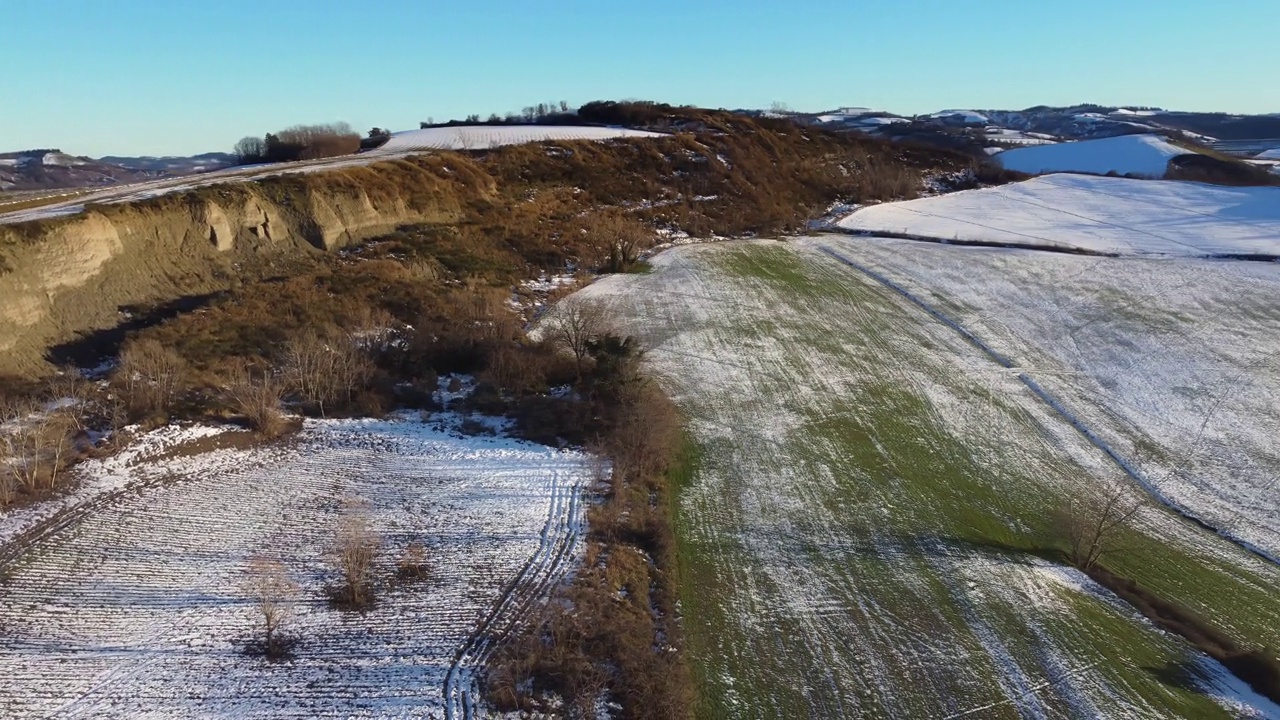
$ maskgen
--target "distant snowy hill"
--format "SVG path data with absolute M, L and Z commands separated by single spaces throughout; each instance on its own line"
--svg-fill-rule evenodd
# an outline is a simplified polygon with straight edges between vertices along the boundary
M 228 153 L 212 152 L 191 156 L 140 156 L 136 157 L 126 156 L 106 156 L 99 158 L 99 162 L 108 163 L 131 169 L 175 175 L 202 172 L 229 167 L 236 163 L 235 157 Z
M 0 153 L 0 191 L 42 190 L 120 185 L 168 177 L 175 177 L 227 167 L 233 164 L 231 156 L 223 153 L 212 153 L 191 157 L 140 158 L 124 157 L 106 157 L 99 159 L 70 155 L 54 148 Z
M 1113 172 L 1123 175 L 1131 174 L 1163 178 L 1172 158 L 1190 153 L 1187 149 L 1171 144 L 1163 136 L 1144 134 L 1037 146 L 1007 150 L 995 156 L 995 160 L 1007 169 L 1034 175 L 1057 172 L 1072 172 L 1102 174 Z
M 973 241 L 1081 249 L 1126 255 L 1201 256 L 1229 254 L 1280 255 L 1280 187 L 1227 187 L 1188 182 L 1160 182 L 1100 176 L 1057 174 L 1002 186 L 866 207 L 838 222 L 841 228 L 872 233 L 901 233 L 955 241 Z
M 100 186 L 141 181 L 155 176 L 146 173 L 84 157 L 72 156 L 55 149 L 40 149 L 5 153 L 0 153 L 0 191 L 38 190 Z
M 1020 110 L 982 109 L 950 109 L 912 116 L 905 116 L 855 107 L 814 113 L 788 113 L 797 121 L 842 131 L 857 131 L 898 140 L 908 140 L 980 154 L 991 155 L 1013 147 L 1147 134 L 1179 135 L 1224 153 L 1243 157 L 1280 145 L 1280 115 L 1243 115 L 1174 111 L 1138 106 L 1120 107 L 1084 104 L 1064 107 L 1038 106 Z M 1279 138 L 1270 145 L 1265 138 Z

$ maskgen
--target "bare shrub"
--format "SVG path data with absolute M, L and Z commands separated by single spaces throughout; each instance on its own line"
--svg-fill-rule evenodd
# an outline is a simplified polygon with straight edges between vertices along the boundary
M 439 281 L 447 275 L 447 271 L 440 262 L 433 257 L 410 259 L 404 262 L 407 271 L 416 280 L 423 283 L 432 284 Z
M 579 296 L 572 296 L 558 303 L 552 316 L 547 322 L 547 338 L 561 348 L 569 352 L 574 358 L 577 376 L 581 378 L 590 357 L 592 343 L 610 331 L 609 317 L 606 308 L 599 303 L 583 299 Z
M 16 499 L 18 491 L 18 466 L 21 459 L 15 455 L 15 442 L 11 435 L 20 416 L 17 410 L 18 405 L 9 397 L 0 393 L 0 508 L 9 505 Z
M 610 483 L 606 499 L 588 509 L 589 536 L 578 572 L 526 626 L 502 642 L 488 667 L 487 693 L 496 709 L 537 713 L 562 709 L 568 717 L 594 717 L 601 698 L 615 699 L 625 705 L 621 717 L 666 719 L 691 717 L 694 704 L 693 680 L 680 651 L 682 644 L 678 622 L 674 534 L 670 498 L 683 445 L 679 413 L 657 384 L 647 381 L 637 373 L 641 351 L 635 342 L 607 334 L 588 344 L 597 364 L 584 381 L 581 403 L 589 406 L 593 431 L 602 434 L 590 447 L 600 458 L 592 468 L 598 480 Z
M 509 293 L 506 289 L 473 287 L 449 293 L 446 300 L 454 309 L 459 338 L 473 344 L 484 344 L 512 339 L 516 334 L 520 326 L 516 317 L 507 304 Z
M 166 413 L 172 408 L 185 384 L 188 371 L 187 364 L 180 355 L 153 339 L 140 339 L 127 344 L 121 352 L 114 379 L 123 392 L 125 401 L 132 413 L 143 416 L 160 413 Z
M 226 391 L 226 398 L 234 411 L 241 415 L 250 426 L 265 437 L 277 437 L 285 430 L 285 423 L 281 408 L 283 388 L 280 382 L 267 371 L 256 372 L 246 364 L 241 363 L 233 366 Z
M 352 319 L 348 333 L 353 345 L 371 359 L 387 352 L 396 336 L 400 323 L 387 311 L 362 305 L 357 308 Z
M 47 387 L 47 397 L 64 404 L 60 409 L 66 421 L 77 431 L 86 430 L 86 413 L 94 403 L 96 395 L 94 386 L 76 369 L 69 369 L 50 378 Z
M 485 375 L 498 387 L 520 393 L 538 390 L 546 386 L 548 365 L 555 358 L 548 358 L 547 354 L 536 349 L 506 345 L 502 345 L 489 355 Z
M 61 409 L 43 409 L 40 403 L 30 398 L 0 398 L 0 505 L 10 504 L 16 499 L 18 491 L 33 495 L 50 491 L 56 487 L 61 471 L 69 461 L 74 449 L 71 437 L 73 426 L 70 414 Z
M 120 392 L 114 392 L 108 394 L 102 403 L 102 411 L 110 433 L 110 440 L 113 445 L 118 446 L 122 430 L 129 422 L 128 404 Z
M 316 407 L 322 415 L 340 406 L 349 406 L 356 394 L 367 386 L 373 372 L 373 363 L 351 337 L 342 337 L 334 341 L 327 340 L 315 332 L 306 332 L 290 341 L 285 351 L 286 378 L 289 386 L 303 401 Z
M 1086 572 L 1093 570 L 1102 557 L 1116 549 L 1116 540 L 1120 530 L 1130 523 L 1146 502 L 1141 499 L 1134 499 L 1124 485 L 1114 484 L 1106 487 L 1101 494 L 1084 497 L 1072 497 L 1056 509 L 1053 520 L 1058 531 L 1067 543 L 1068 556 L 1075 566 Z
M 588 228 L 588 234 L 606 249 L 607 257 L 602 271 L 616 273 L 629 271 L 636 265 L 643 250 L 653 244 L 653 233 L 641 223 L 618 213 L 609 213 L 597 217 Z
M 334 601 L 345 608 L 362 609 L 369 607 L 373 601 L 373 571 L 382 542 L 381 538 L 372 527 L 371 513 L 367 503 L 354 497 L 344 500 L 331 552 L 331 559 L 340 576 L 340 584 L 334 593 Z
M 423 579 L 427 576 L 429 568 L 425 545 L 419 541 L 413 541 L 406 547 L 397 564 L 397 573 L 399 578 L 404 581 L 415 581 Z
M 605 446 L 613 462 L 613 474 L 627 482 L 635 482 L 642 478 L 658 478 L 666 471 L 680 441 L 681 419 L 674 406 L 656 386 L 645 385 L 619 415 L 615 429 L 608 438 Z
M 4 507 L 13 503 L 17 496 L 17 485 L 15 477 L 9 472 L 8 465 L 12 460 L 6 454 L 4 450 L 0 447 L 0 507 Z
M 254 556 L 247 564 L 243 581 L 243 590 L 254 604 L 257 615 L 261 622 L 260 644 L 255 643 L 249 647 L 273 659 L 288 656 L 296 640 L 288 634 L 288 628 L 294 617 L 299 591 L 297 583 L 293 580 L 281 560 L 262 556 Z

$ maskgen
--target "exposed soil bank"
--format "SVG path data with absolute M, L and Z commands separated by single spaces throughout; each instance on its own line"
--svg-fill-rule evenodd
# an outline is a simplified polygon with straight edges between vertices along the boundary
M 0 373 L 37 374 L 43 371 L 46 347 L 131 320 L 126 308 L 222 291 L 275 274 L 302 253 L 333 250 L 392 230 L 401 224 L 452 221 L 460 215 L 459 196 L 482 193 L 485 189 L 458 183 L 451 194 L 422 192 L 441 182 L 437 162 L 403 161 L 306 177 L 287 177 L 209 187 L 131 204 L 90 206 L 83 214 L 63 219 L 0 226 Z

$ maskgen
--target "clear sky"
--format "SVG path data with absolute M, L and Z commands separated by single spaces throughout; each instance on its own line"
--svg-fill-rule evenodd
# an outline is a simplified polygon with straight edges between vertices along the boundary
M 909 114 L 948 108 L 1009 108 L 1087 102 L 1238 112 L 1280 112 L 1280 0 L 774 0 L 701 1 L 697 0 L 461 0 L 344 0 L 0 0 L 0 151 L 53 146 L 74 154 L 186 154 L 229 149 L 237 139 L 300 123 L 346 120 L 362 131 L 376 125 L 398 130 L 416 127 L 418 121 L 513 110 L 542 101 L 639 98 L 716 107 L 766 107 L 777 100 L 802 111 L 856 105 Z

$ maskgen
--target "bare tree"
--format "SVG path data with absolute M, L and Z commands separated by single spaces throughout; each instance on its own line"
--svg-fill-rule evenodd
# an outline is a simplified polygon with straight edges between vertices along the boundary
M 176 400 L 186 381 L 188 370 L 185 360 L 173 350 L 152 339 L 144 339 L 128 343 L 121 353 L 119 363 L 114 375 L 117 384 L 123 388 L 126 401 L 134 413 L 144 414 L 167 412 Z
M 371 514 L 367 503 L 358 499 L 350 498 L 344 501 L 332 549 L 332 561 L 341 578 L 341 583 L 335 598 L 343 605 L 357 609 L 366 608 L 372 601 L 372 579 L 374 566 L 382 543 L 381 539 L 372 526 Z
M 653 234 L 641 223 L 619 214 L 610 213 L 599 217 L 588 227 L 588 233 L 607 249 L 607 259 L 603 268 L 605 272 L 627 272 L 636 265 L 643 250 L 652 244 Z
M 266 159 L 266 144 L 264 139 L 260 137 L 247 136 L 236 142 L 232 153 L 236 158 L 237 163 L 241 165 L 262 162 Z
M 9 505 L 16 499 L 19 485 L 19 465 L 21 461 L 17 455 L 13 433 L 16 429 L 16 425 L 21 419 L 17 403 L 0 393 L 0 508 Z
M 67 463 L 73 446 L 70 437 L 72 426 L 68 413 L 59 408 L 46 409 L 33 399 L 28 398 L 0 400 L 0 506 L 13 502 L 19 489 L 31 495 L 54 489 L 61 470 Z
M 1094 568 L 1103 556 L 1115 550 L 1115 541 L 1120 530 L 1130 523 L 1145 504 L 1145 500 L 1133 498 L 1125 486 L 1118 484 L 1107 485 L 1102 494 L 1085 497 L 1074 497 L 1069 499 L 1056 510 L 1054 520 L 1056 525 L 1066 541 L 1071 562 L 1082 570 L 1088 571 Z
M 367 385 L 374 368 L 369 356 L 358 346 L 359 338 L 343 337 L 331 342 L 311 331 L 294 338 L 288 345 L 285 352 L 286 376 L 290 387 L 306 402 L 317 406 L 322 416 L 336 405 L 350 403 L 356 392 Z
M 572 354 L 575 360 L 577 376 L 581 379 L 591 348 L 591 344 L 609 332 L 608 314 L 604 306 L 577 296 L 571 296 L 559 303 L 548 323 L 548 339 Z
M 243 589 L 254 604 L 257 615 L 261 621 L 261 649 L 268 658 L 278 658 L 288 655 L 294 640 L 288 636 L 287 630 L 295 614 L 299 587 L 280 560 L 263 556 L 255 556 L 249 560 L 245 570 Z
M 67 421 L 77 431 L 86 430 L 86 416 L 95 402 L 95 387 L 76 368 L 59 373 L 49 379 L 47 389 L 48 397 L 65 404 L 61 409 Z
M 121 440 L 121 431 L 129 422 L 128 404 L 120 392 L 108 393 L 102 404 L 103 414 L 110 430 L 110 441 L 114 447 L 119 447 Z
M 295 125 L 279 132 L 275 136 L 280 144 L 298 149 L 298 159 L 307 160 L 355 153 L 360 148 L 360 135 L 346 122 L 337 122 L 327 124 L 311 125 Z

